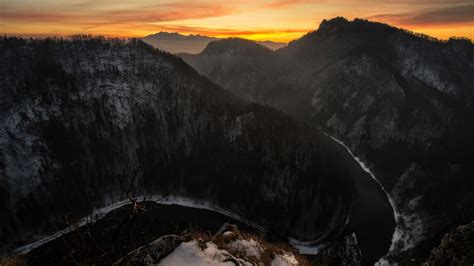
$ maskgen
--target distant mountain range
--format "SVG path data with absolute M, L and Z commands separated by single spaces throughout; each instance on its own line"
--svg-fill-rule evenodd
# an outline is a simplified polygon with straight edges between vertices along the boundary
M 221 40 L 220 38 L 206 36 L 200 35 L 184 35 L 174 32 L 158 32 L 160 33 L 151 34 L 141 39 L 151 45 L 162 50 L 172 53 L 183 53 L 196 54 L 202 52 L 205 47 L 212 41 Z M 267 41 L 257 41 L 257 43 L 264 46 L 270 48 L 268 49 L 275 50 L 281 48 L 287 45 L 286 43 Z

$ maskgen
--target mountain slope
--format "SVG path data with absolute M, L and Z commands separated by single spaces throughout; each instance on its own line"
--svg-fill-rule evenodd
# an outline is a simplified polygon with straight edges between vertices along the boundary
M 59 39 L 29 40 L 3 37 L 0 41 L 0 58 L 3 63 L 0 67 L 0 160 L 0 239 L 2 250 L 6 251 L 38 236 L 61 229 L 95 209 L 132 197 L 143 195 L 174 195 L 205 201 L 237 214 L 277 232 L 303 240 L 309 240 L 337 233 L 346 223 L 352 207 L 354 173 L 349 166 L 340 167 L 347 161 L 331 139 L 271 108 L 245 103 L 203 77 L 177 57 L 156 50 L 140 41 L 105 40 L 100 38 L 75 37 L 70 40 Z
M 237 55 L 220 51 L 223 56 L 217 56 L 208 51 L 192 57 L 182 57 L 200 72 L 225 88 L 246 99 L 276 107 L 293 116 L 310 124 L 321 128 L 345 142 L 354 153 L 368 163 L 395 203 L 395 209 L 399 214 L 391 250 L 391 258 L 427 257 L 429 250 L 449 228 L 474 219 L 474 153 L 472 149 L 474 145 L 474 81 L 474 45 L 469 40 L 453 39 L 445 43 L 404 31 L 387 25 L 360 20 L 348 21 L 342 17 L 322 22 L 317 31 L 311 32 L 276 52 L 262 52 L 258 55 L 241 53 Z M 233 47 L 231 42 L 220 46 Z
M 264 78 L 262 74 L 269 70 L 269 63 L 272 59 L 272 51 L 269 49 L 254 42 L 244 39 L 233 38 L 211 42 L 199 55 L 183 54 L 179 54 L 186 62 L 195 67 L 201 72 L 218 84 L 224 88 L 228 88 L 237 95 L 252 101 L 256 101 L 261 93 L 260 84 Z

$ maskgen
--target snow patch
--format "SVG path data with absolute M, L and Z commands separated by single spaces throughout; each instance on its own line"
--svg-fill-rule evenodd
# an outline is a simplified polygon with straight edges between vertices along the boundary
M 262 252 L 262 248 L 258 242 L 253 239 L 245 240 L 246 239 L 240 240 L 240 239 L 232 242 L 230 245 L 233 249 L 237 250 L 247 255 L 245 256 L 260 258 L 260 256 Z
M 236 235 L 231 231 L 227 231 L 222 234 L 224 237 L 230 237 L 234 235 Z
M 182 243 L 171 253 L 160 261 L 157 265 L 166 266 L 182 265 L 205 266 L 209 265 L 218 266 L 251 265 L 255 265 L 255 264 L 242 258 L 234 256 L 224 249 L 220 249 L 211 241 L 200 245 L 196 239 L 191 241 Z M 251 240 L 243 240 L 235 241 L 232 245 L 236 244 L 240 251 L 247 251 L 246 256 L 259 258 L 262 251 L 262 249 L 255 240 L 249 239 Z M 300 264 L 292 253 L 284 252 L 281 254 L 275 254 L 275 258 L 271 262 L 271 266 L 291 266 Z
M 299 265 L 298 261 L 297 260 L 294 256 L 295 255 L 286 252 L 282 254 L 277 254 L 271 263 L 271 266 L 282 266 L 295 265 Z
M 402 213 L 399 217 L 401 226 L 397 226 L 391 245 L 390 251 L 404 251 L 414 247 L 422 240 L 427 232 L 427 228 L 425 228 L 425 220 L 430 219 L 428 213 L 426 213 L 420 205 L 423 195 L 412 195 L 413 193 L 407 194 L 407 191 L 413 191 L 413 175 L 417 168 L 416 163 L 412 163 L 401 177 L 400 177 L 392 190 L 392 194 L 395 199 L 398 199 L 397 202 L 402 202 L 402 198 L 406 200 L 409 199 L 408 204 L 401 206 Z
M 228 251 L 224 250 L 220 250 L 214 243 L 210 242 L 206 243 L 206 248 L 202 250 L 199 246 L 197 241 L 193 239 L 193 241 L 182 243 L 170 254 L 159 262 L 158 265 L 167 266 L 184 265 L 207 266 L 205 265 L 222 266 L 232 266 L 236 265 L 228 258 L 232 258 L 232 256 Z M 244 261 L 243 265 L 252 265 L 249 263 L 245 263 Z

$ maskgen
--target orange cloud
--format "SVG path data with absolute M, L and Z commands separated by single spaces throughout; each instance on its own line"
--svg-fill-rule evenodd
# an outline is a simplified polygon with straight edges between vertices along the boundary
M 296 5 L 311 3 L 316 3 L 324 1 L 325 0 L 275 0 L 277 1 L 273 1 L 270 3 L 265 4 L 263 7 L 268 8 L 281 8 L 289 6 Z
M 237 37 L 260 41 L 265 40 L 271 40 L 281 42 L 288 42 L 288 41 L 299 37 L 314 29 L 310 28 L 286 29 L 265 29 L 243 30 L 223 28 L 209 28 L 199 27 L 177 26 L 160 26 L 160 31 L 174 32 L 178 32 L 184 34 L 196 34 L 214 37 L 224 38 L 229 37 Z
M 198 27 L 176 26 L 162 26 L 161 29 L 167 31 L 185 32 L 188 33 L 199 34 L 206 33 L 206 35 L 216 36 L 217 35 L 241 35 L 260 34 L 283 33 L 305 33 L 311 30 L 306 28 L 298 29 L 270 29 L 248 30 L 240 30 L 220 28 L 204 28 Z
M 474 5 L 470 4 L 471 5 L 462 5 L 454 7 L 447 7 L 429 10 L 410 13 L 388 14 L 382 14 L 369 17 L 369 19 L 378 20 L 401 26 L 427 26 L 440 25 L 444 26 L 448 25 L 459 24 L 474 23 Z
M 218 5 L 200 5 L 190 4 L 189 6 L 173 5 L 160 5 L 142 10 L 109 11 L 93 12 L 85 12 L 80 10 L 58 11 L 53 10 L 47 11 L 37 11 L 33 9 L 19 10 L 9 9 L 3 10 L 1 14 L 2 20 L 9 21 L 32 22 L 49 22 L 86 24 L 93 23 L 100 21 L 108 22 L 112 24 L 120 22 L 148 22 L 167 21 L 189 19 L 212 17 L 222 16 L 232 13 L 232 9 Z

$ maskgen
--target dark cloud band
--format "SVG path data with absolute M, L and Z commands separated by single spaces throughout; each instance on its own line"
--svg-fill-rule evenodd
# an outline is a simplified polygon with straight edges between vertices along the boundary
M 385 21 L 391 23 L 402 26 L 431 25 L 440 25 L 461 24 L 474 23 L 474 5 L 470 4 L 471 5 L 462 5 L 454 7 L 450 7 L 440 8 L 434 10 L 430 10 L 413 13 L 386 14 L 382 14 L 369 17 L 369 19 Z

